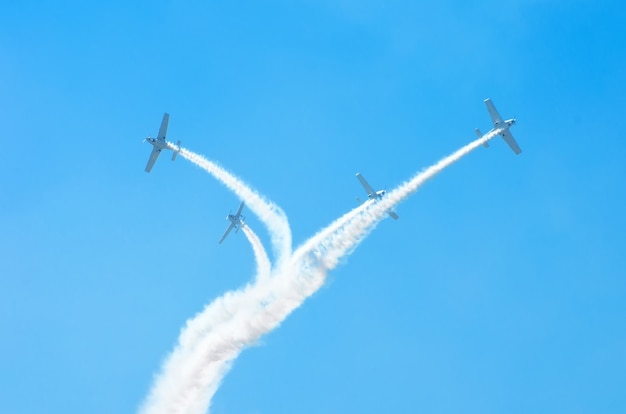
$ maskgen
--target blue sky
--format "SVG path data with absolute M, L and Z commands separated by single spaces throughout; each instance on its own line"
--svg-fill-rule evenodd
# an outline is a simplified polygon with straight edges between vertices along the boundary
M 625 207 L 626 9 L 618 1 L 443 1 L 430 4 L 396 1 L 294 1 L 253 2 L 143 1 L 134 2 L 24 1 L 3 5 L 0 15 L 0 59 L 3 161 L 0 165 L 0 412 L 98 413 L 135 412 L 166 355 L 171 351 L 183 323 L 214 298 L 251 280 L 255 266 L 250 246 L 240 233 L 218 246 L 228 211 L 237 207 L 238 199 L 203 171 L 184 160 L 160 159 L 150 175 L 143 171 L 150 149 L 141 139 L 156 134 L 163 111 L 171 113 L 169 137 L 223 165 L 281 206 L 289 217 L 296 245 L 357 204 L 353 197 L 364 196 L 354 174 L 361 171 L 374 187 L 393 187 L 474 138 L 473 129 L 490 127 L 482 99 L 491 97 L 503 116 L 518 118 L 514 133 L 524 153 L 517 157 L 499 140 L 450 167 L 397 208 L 400 221 L 386 220 L 330 275 L 326 285 L 257 346 L 243 352 L 213 399 L 212 413 L 427 412 L 431 413 L 622 412 L 626 411 L 626 310 Z M 248 222 L 269 248 L 269 237 L 261 222 L 249 213 Z

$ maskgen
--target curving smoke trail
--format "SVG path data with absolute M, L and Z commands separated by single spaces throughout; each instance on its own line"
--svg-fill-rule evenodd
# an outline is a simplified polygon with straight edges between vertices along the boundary
M 254 302 L 244 292 L 250 291 L 251 284 L 241 291 L 228 292 L 205 307 L 205 309 L 188 321 L 182 330 L 177 345 L 165 362 L 148 397 L 142 406 L 139 412 L 152 414 L 163 413 L 190 413 L 190 407 L 197 404 L 197 398 L 192 398 L 196 389 L 200 386 L 197 380 L 204 368 L 198 364 L 198 355 L 202 355 L 207 348 L 216 349 L 211 344 L 226 338 L 231 339 L 224 327 L 238 325 L 240 320 L 250 313 L 254 313 Z M 257 269 L 255 280 L 255 285 L 263 284 L 270 277 L 271 265 L 268 256 L 258 237 L 247 225 L 243 224 L 242 228 L 253 248 Z M 227 372 L 227 366 L 223 372 L 217 373 L 223 376 Z
M 233 362 L 243 349 L 253 345 L 265 334 L 275 328 L 310 295 L 320 288 L 324 281 L 321 270 L 317 278 L 306 276 L 291 263 L 276 271 L 274 275 L 263 282 L 257 281 L 229 294 L 229 299 L 239 306 L 227 322 L 215 326 L 203 336 L 185 360 L 179 360 L 176 375 L 164 374 L 143 407 L 142 413 L 147 414 L 201 414 L 206 412 L 214 395 Z
M 284 212 L 275 204 L 266 200 L 237 177 L 215 163 L 198 154 L 181 147 L 180 150 L 180 155 L 203 169 L 220 181 L 242 199 L 246 204 L 265 224 L 268 228 L 278 262 L 288 257 L 291 252 L 292 239 L 291 232 L 287 218 Z
M 253 250 L 257 265 L 257 280 L 261 282 L 270 277 L 271 267 L 271 263 L 265 250 L 260 240 L 256 234 L 251 230 L 249 226 L 244 223 L 241 226 L 242 230 L 246 236 L 250 243 Z
M 185 385 L 176 389 L 176 394 L 163 394 L 168 389 L 153 390 L 143 412 L 147 414 L 175 413 L 200 414 L 207 412 L 212 397 L 235 359 L 244 348 L 254 345 L 260 337 L 277 327 L 286 317 L 324 284 L 328 270 L 332 269 L 362 241 L 382 218 L 386 216 L 386 212 L 414 192 L 425 182 L 497 134 L 492 133 L 476 140 L 444 158 L 387 194 L 383 199 L 377 202 L 367 202 L 342 216 L 301 245 L 287 260 L 281 261 L 268 278 L 257 278 L 256 282 L 236 291 L 227 293 L 206 308 L 227 309 L 231 313 L 227 323 L 218 323 L 220 312 L 215 313 L 216 320 L 206 319 L 204 335 L 195 343 L 194 351 L 183 361 L 177 374 L 171 378 L 162 378 L 162 383 L 167 382 L 171 385 Z

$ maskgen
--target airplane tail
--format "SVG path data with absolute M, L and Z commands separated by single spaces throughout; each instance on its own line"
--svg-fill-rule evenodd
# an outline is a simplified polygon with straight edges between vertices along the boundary
M 483 135 L 479 129 L 477 128 L 476 127 L 475 132 L 478 138 L 481 138 Z M 488 142 L 483 143 L 484 147 L 488 148 L 489 147 Z
M 236 234 L 239 230 L 244 224 L 245 218 L 244 216 L 240 216 L 239 221 L 239 223 L 236 227 L 235 232 Z
M 180 152 L 181 140 L 178 140 L 177 144 L 177 149 L 173 150 L 172 160 L 173 162 L 176 158 L 179 152 Z

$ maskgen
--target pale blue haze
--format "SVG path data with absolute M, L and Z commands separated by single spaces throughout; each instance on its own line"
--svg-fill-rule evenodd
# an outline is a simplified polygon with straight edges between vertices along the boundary
M 251 247 L 240 232 L 217 244 L 228 224 L 225 217 L 240 201 L 201 169 L 180 158 L 174 163 L 163 155 L 149 175 L 143 171 L 151 147 L 140 140 L 156 133 L 164 111 L 171 113 L 169 138 L 222 164 L 282 207 L 289 216 L 296 245 L 353 207 L 364 193 L 354 175 L 360 171 L 374 187 L 391 188 L 473 139 L 475 126 L 488 131 L 490 122 L 482 100 L 490 96 L 503 116 L 518 118 L 512 130 L 524 152 L 516 157 L 500 139 L 462 159 L 397 207 L 399 221 L 386 220 L 330 275 L 326 285 L 257 346 L 243 352 L 214 398 L 211 413 L 626 413 L 626 133 L 626 8 L 621 1 L 495 0 L 438 2 L 326 0 L 86 2 L 85 1 L 5 1 L 0 8 L 0 57 L 2 144 L 0 191 L 0 412 L 10 414 L 45 413 L 133 413 L 143 400 L 163 359 L 172 349 L 183 323 L 212 299 L 249 281 L 255 273 Z M 249 223 L 269 248 L 269 236 L 257 218 L 245 211 Z

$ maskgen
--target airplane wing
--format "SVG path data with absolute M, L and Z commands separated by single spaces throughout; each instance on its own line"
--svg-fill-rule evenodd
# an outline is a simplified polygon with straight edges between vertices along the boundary
M 392 210 L 388 210 L 387 212 L 389 216 L 393 218 L 394 220 L 398 220 L 399 216 L 393 211 Z
M 372 195 L 376 194 L 376 192 L 369 184 L 365 179 L 360 173 L 357 173 L 356 175 L 359 180 L 361 184 L 364 188 L 368 194 L 368 195 Z
M 157 139 L 161 140 L 165 140 L 167 129 L 168 128 L 169 114 L 165 112 L 162 121 L 157 138 Z
M 504 133 L 500 134 L 504 140 L 516 154 L 520 154 L 522 152 L 516 141 L 513 136 L 508 129 Z
M 244 206 L 244 202 L 242 201 L 235 215 L 235 217 L 239 218 L 241 214 L 242 210 Z
M 492 120 L 494 125 L 503 123 L 503 121 L 499 114 L 490 98 L 486 98 L 484 102 L 486 103 L 487 109 Z
M 162 150 L 155 148 L 154 147 L 151 153 L 147 164 L 145 168 L 145 171 L 149 173 L 151 170 Z
M 220 240 L 218 244 L 221 244 L 228 235 L 233 228 L 235 227 L 235 223 L 233 222 L 231 222 L 231 223 Z

